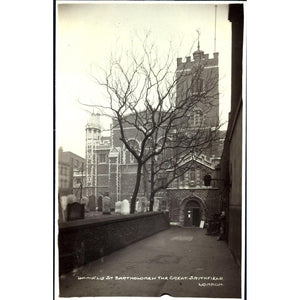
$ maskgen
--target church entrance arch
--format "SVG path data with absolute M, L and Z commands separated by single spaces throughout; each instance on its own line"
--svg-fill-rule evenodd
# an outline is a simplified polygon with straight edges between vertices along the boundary
M 186 227 L 199 227 L 202 218 L 205 213 L 204 210 L 205 210 L 202 202 L 199 198 L 195 197 L 191 197 L 186 199 L 182 202 L 181 210 L 183 215 L 183 225 Z
M 191 200 L 187 202 L 185 206 L 185 213 L 184 226 L 190 227 L 194 226 L 195 227 L 199 227 L 200 223 L 201 215 L 201 210 L 200 206 L 198 202 L 194 200 Z

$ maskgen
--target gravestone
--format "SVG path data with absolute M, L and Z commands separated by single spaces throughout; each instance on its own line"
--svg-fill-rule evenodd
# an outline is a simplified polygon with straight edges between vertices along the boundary
M 91 211 L 95 211 L 96 209 L 96 197 L 94 195 L 90 195 L 89 198 L 89 210 Z
M 111 202 L 109 197 L 107 196 L 105 196 L 104 198 L 103 196 L 102 205 L 103 214 L 111 214 L 110 202 Z
M 62 206 L 60 196 L 59 197 L 58 205 L 59 211 L 59 221 L 63 221 L 64 219 L 64 215 Z
M 141 201 L 139 199 L 136 203 L 136 205 L 135 209 L 137 213 L 141 213 L 142 209 L 141 205 Z
M 84 204 L 81 204 L 77 202 L 73 202 L 75 203 L 69 203 L 67 206 L 67 221 L 70 221 L 80 219 L 84 219 Z
M 85 212 L 86 210 L 88 213 L 89 209 L 89 201 L 88 197 L 84 196 L 81 198 L 81 204 L 83 204 L 85 208 Z
M 97 200 L 97 209 L 98 211 L 102 211 L 102 196 L 99 196 Z
M 126 215 L 130 214 L 130 208 L 129 201 L 126 199 L 125 198 L 122 202 L 121 207 L 121 215 Z
M 139 204 L 141 208 L 140 209 L 142 213 L 150 211 L 149 210 L 150 201 L 147 198 L 143 196 L 144 197 L 139 197 L 140 204 Z
M 61 196 L 59 200 L 61 209 L 62 221 L 66 221 L 67 217 L 66 215 L 68 214 L 66 212 L 67 208 L 67 204 L 68 204 L 67 200 L 67 196 Z
M 122 202 L 121 201 L 117 201 L 115 204 L 115 214 L 121 214 L 121 206 Z
M 68 194 L 68 195 L 61 196 L 60 199 L 61 210 L 62 216 L 62 220 L 65 221 L 67 220 L 67 205 L 72 203 L 76 202 L 76 196 L 72 194 Z

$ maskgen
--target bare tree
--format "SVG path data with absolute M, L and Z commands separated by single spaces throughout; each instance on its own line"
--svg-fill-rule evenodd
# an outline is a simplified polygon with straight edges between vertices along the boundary
M 140 186 L 143 168 L 150 163 L 151 167 L 150 173 L 151 193 L 151 210 L 153 206 L 153 200 L 156 192 L 169 184 L 180 175 L 179 165 L 189 153 L 207 146 L 212 139 L 211 127 L 217 128 L 218 123 L 215 117 L 210 117 L 209 113 L 214 106 L 218 104 L 218 74 L 205 72 L 204 64 L 199 60 L 199 64 L 191 70 L 185 72 L 187 66 L 183 65 L 182 72 L 175 72 L 174 65 L 175 58 L 170 50 L 164 58 L 159 55 L 154 43 L 149 42 L 149 36 L 147 33 L 145 39 L 140 39 L 141 51 L 136 51 L 137 45 L 132 50 L 121 55 L 111 56 L 108 69 L 100 69 L 101 75 L 92 75 L 95 82 L 105 90 L 108 100 L 106 104 L 102 103 L 91 106 L 98 108 L 103 115 L 108 115 L 114 117 L 114 126 L 119 129 L 120 139 L 128 151 L 132 154 L 137 164 L 135 185 L 131 197 L 130 212 L 134 214 L 136 201 Z M 174 171 L 166 183 L 159 188 L 155 183 L 158 175 L 167 172 L 166 166 Z M 131 142 L 133 136 L 127 133 L 126 127 L 134 127 L 136 134 L 135 138 L 141 142 L 139 147 Z M 166 159 L 165 152 L 172 152 L 171 158 Z
M 166 145 L 163 152 L 156 157 L 152 157 L 150 164 L 148 164 L 148 172 L 150 175 L 150 196 L 149 194 L 150 205 L 149 210 L 153 212 L 154 199 L 155 195 L 160 191 L 169 187 L 173 181 L 183 176 L 186 172 L 190 170 L 191 166 L 188 162 L 190 158 L 196 158 L 201 156 L 201 154 L 208 152 L 212 149 L 212 144 L 217 144 L 221 139 L 219 132 L 220 125 L 216 124 L 213 128 L 198 128 L 196 132 L 187 132 L 187 134 L 179 135 L 177 131 L 173 136 L 173 141 L 169 141 Z M 166 137 L 161 137 L 162 139 Z

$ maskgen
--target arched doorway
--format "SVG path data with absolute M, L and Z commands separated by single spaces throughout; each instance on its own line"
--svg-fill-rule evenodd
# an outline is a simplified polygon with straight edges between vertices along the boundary
M 190 200 L 186 203 L 184 211 L 184 226 L 189 227 L 199 227 L 201 219 L 202 211 L 201 213 L 201 208 L 197 200 Z

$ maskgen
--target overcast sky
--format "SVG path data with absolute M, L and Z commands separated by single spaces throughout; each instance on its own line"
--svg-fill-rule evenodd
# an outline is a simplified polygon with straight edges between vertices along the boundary
M 214 50 L 215 18 L 215 4 L 201 4 L 196 2 L 174 3 L 102 3 L 69 3 L 59 2 L 57 9 L 56 48 L 56 121 L 57 147 L 62 146 L 65 151 L 71 151 L 85 158 L 85 125 L 90 115 L 75 101 L 90 102 L 97 103 L 104 96 L 99 92 L 99 88 L 90 78 L 92 65 L 106 66 L 112 50 L 116 47 L 121 51 L 129 47 L 131 37 L 137 33 L 141 35 L 144 30 L 150 30 L 152 38 L 161 51 L 168 50 L 170 39 L 174 45 L 181 45 L 176 48 L 179 57 L 190 55 L 196 50 L 197 28 L 201 31 L 200 40 L 200 48 L 212 57 Z M 220 116 L 223 121 L 227 118 L 230 100 L 231 33 L 231 26 L 228 20 L 228 4 L 218 4 L 217 9 L 216 44 L 216 52 L 219 52 L 220 80 L 219 87 L 220 93 Z M 190 52 L 190 47 L 194 44 L 194 48 Z M 104 127 L 108 125 L 104 119 Z

